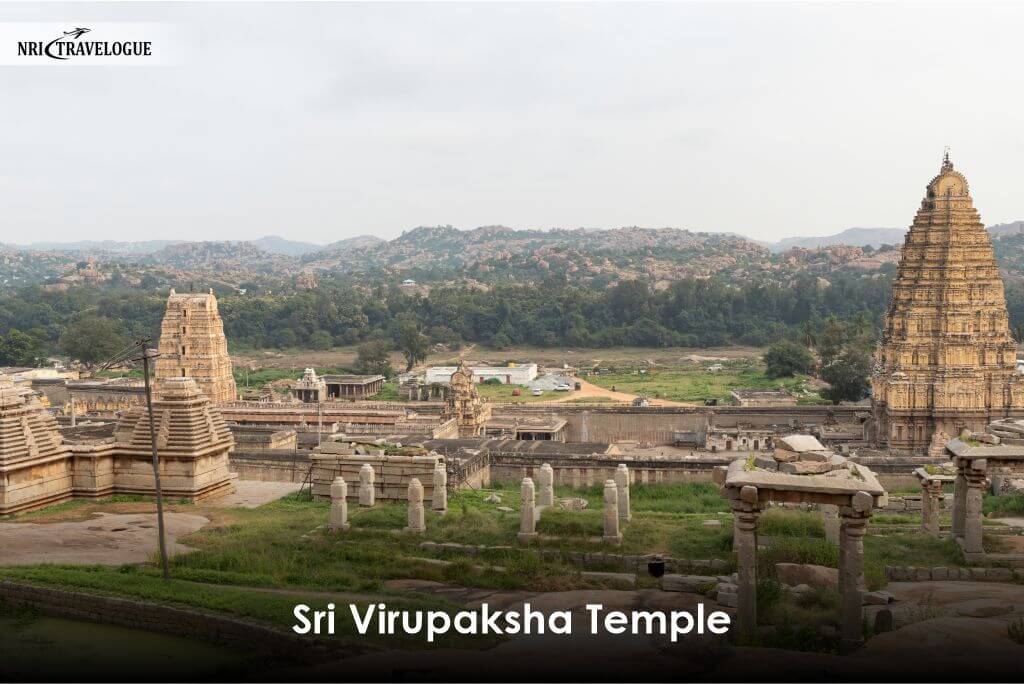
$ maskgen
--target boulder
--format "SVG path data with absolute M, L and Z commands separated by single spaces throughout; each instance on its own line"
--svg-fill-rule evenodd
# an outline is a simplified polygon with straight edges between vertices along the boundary
M 891 593 L 883 591 L 876 591 L 872 592 L 863 592 L 862 597 L 862 601 L 864 605 L 883 605 L 894 602 L 895 598 Z
M 489 503 L 500 504 L 502 501 L 501 497 L 496 493 L 492 493 L 484 499 L 484 502 Z
M 777 563 L 775 567 L 777 578 L 781 583 L 792 586 L 803 584 L 813 587 L 834 589 L 838 587 L 838 569 L 823 566 L 807 564 Z
M 588 502 L 586 499 L 574 497 L 566 497 L 564 498 L 560 498 L 556 500 L 556 504 L 560 507 L 566 510 L 572 510 L 577 511 L 586 509 L 588 506 Z

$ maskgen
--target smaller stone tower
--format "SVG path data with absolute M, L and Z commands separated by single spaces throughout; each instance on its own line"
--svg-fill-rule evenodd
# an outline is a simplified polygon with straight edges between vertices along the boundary
M 191 378 L 174 377 L 156 382 L 153 405 L 156 437 L 160 464 L 162 489 L 166 496 L 196 500 L 234 491 L 234 477 L 229 470 L 229 453 L 234 445 L 233 437 L 221 415 Z M 119 459 L 114 471 L 118 491 L 148 494 L 154 491 L 149 424 L 146 408 L 140 406 L 132 409 L 122 417 L 115 433 Z
M 63 442 L 56 421 L 30 389 L 16 386 L 8 376 L 0 374 L 0 515 L 12 513 L 69 498 L 73 484 L 73 473 L 70 450 Z
M 463 361 L 452 375 L 442 416 L 446 420 L 452 418 L 457 420 L 459 437 L 471 437 L 480 436 L 483 432 L 483 426 L 491 416 L 491 406 L 481 399 L 474 384 L 472 371 L 467 367 Z
M 215 404 L 237 400 L 237 391 L 221 319 L 218 312 L 217 300 L 212 291 L 208 293 L 177 293 L 172 289 L 169 296 L 162 324 L 155 371 L 157 381 L 178 377 L 188 377 L 194 379 L 204 394 Z

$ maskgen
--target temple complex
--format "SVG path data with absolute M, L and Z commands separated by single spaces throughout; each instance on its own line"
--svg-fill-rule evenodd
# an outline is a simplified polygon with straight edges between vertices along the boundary
M 208 293 L 177 293 L 172 289 L 168 299 L 166 311 L 162 323 L 158 350 L 160 355 L 156 360 L 155 373 L 157 381 L 175 377 L 191 377 L 214 404 L 236 401 L 237 391 L 221 318 L 218 312 L 217 300 L 212 291 Z
M 973 204 L 965 177 L 952 166 L 947 153 L 939 173 L 930 183 L 904 244 L 882 338 L 874 356 L 872 430 L 875 443 L 895 451 L 941 454 L 944 443 L 963 429 L 980 430 L 994 419 L 1024 414 L 1024 377 L 1016 373 L 1016 345 L 1009 330 L 1003 283 L 995 261 L 990 238 Z

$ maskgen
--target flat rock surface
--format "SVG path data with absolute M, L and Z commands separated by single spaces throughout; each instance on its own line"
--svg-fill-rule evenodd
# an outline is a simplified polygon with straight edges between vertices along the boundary
M 236 489 L 234 493 L 202 502 L 206 505 L 222 508 L 254 508 L 279 499 L 300 489 L 302 483 L 247 480 L 236 480 Z
M 43 563 L 120 565 L 147 561 L 158 549 L 156 514 L 143 513 L 113 514 L 98 513 L 85 521 L 44 523 L 22 522 L 0 522 L 0 565 L 22 565 Z M 210 521 L 199 515 L 171 512 L 165 512 L 167 549 L 171 555 L 192 550 L 187 546 L 177 543 L 177 539 L 200 529 Z

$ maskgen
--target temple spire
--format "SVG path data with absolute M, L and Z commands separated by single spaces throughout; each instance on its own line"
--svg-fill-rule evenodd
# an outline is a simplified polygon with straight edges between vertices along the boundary
M 944 148 L 943 161 L 941 168 L 942 172 L 951 171 L 953 170 L 953 166 L 950 160 L 950 148 L 947 144 Z

